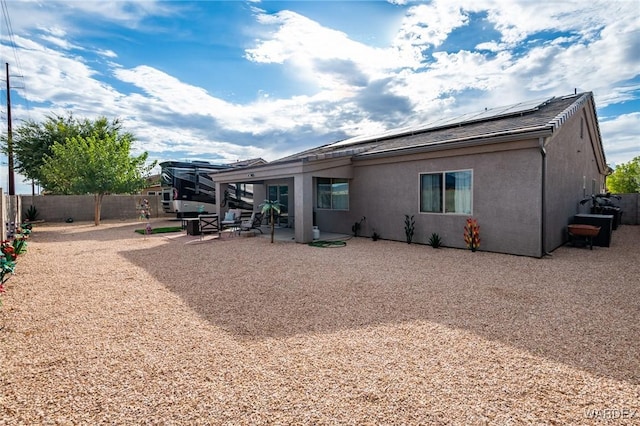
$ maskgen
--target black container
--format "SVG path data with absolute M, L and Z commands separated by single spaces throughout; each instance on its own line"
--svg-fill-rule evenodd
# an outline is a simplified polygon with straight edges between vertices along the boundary
M 195 219 L 189 219 L 191 220 L 187 220 L 187 222 L 186 231 L 188 235 L 200 235 L 200 233 L 199 220 Z
M 621 222 L 622 211 L 621 208 L 616 206 L 603 206 L 598 209 L 599 212 L 592 211 L 593 214 L 612 215 L 614 216 L 613 220 L 612 229 L 616 231 Z
M 578 214 L 574 216 L 573 224 L 585 224 L 600 227 L 600 232 L 593 240 L 593 246 L 609 247 L 612 233 L 614 216 L 612 215 L 590 214 Z

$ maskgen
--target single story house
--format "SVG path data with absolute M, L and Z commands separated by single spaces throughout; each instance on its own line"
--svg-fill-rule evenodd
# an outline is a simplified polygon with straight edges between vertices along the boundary
M 537 257 L 542 257 L 567 241 L 566 228 L 576 213 L 588 213 L 588 207 L 578 202 L 589 195 L 603 192 L 607 167 L 592 92 L 586 92 L 542 100 L 530 101 L 415 127 L 393 130 L 377 135 L 356 137 L 318 147 L 265 164 L 221 172 L 215 175 L 217 194 L 229 183 L 242 182 L 253 184 L 256 211 L 261 201 L 268 198 L 281 200 L 289 227 L 294 227 L 296 243 L 312 242 L 314 224 L 322 231 L 351 234 L 353 223 L 362 220 L 361 236 L 371 236 L 375 231 L 383 239 L 405 241 L 404 215 L 414 216 L 415 224 L 414 242 L 426 244 L 431 234 L 436 233 L 442 238 L 444 246 L 466 248 L 462 233 L 468 217 L 474 217 L 480 226 L 481 250 Z

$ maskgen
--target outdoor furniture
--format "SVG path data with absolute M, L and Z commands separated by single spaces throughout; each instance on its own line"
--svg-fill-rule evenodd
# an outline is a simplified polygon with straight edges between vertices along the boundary
M 199 220 L 198 218 L 183 218 L 182 221 L 182 228 L 187 230 L 186 231 L 187 235 L 200 235 Z
M 240 226 L 242 221 L 241 217 L 242 211 L 239 209 L 229 209 L 220 223 L 223 230 L 225 229 L 229 229 L 233 232 L 240 232 Z
M 570 239 L 573 245 L 575 245 L 576 238 L 581 239 L 589 244 L 591 251 L 593 248 L 593 238 L 599 234 L 601 228 L 597 226 L 588 225 L 584 224 L 571 224 L 567 226 Z
M 214 214 L 202 214 L 198 216 L 199 231 L 200 239 L 201 241 L 205 233 L 216 233 L 220 234 L 220 226 L 219 219 L 218 215 Z
M 248 231 L 253 229 L 257 229 L 262 234 L 263 232 L 261 228 L 262 221 L 263 217 L 263 213 L 259 212 L 253 212 L 250 219 L 242 221 L 240 227 L 240 231 Z

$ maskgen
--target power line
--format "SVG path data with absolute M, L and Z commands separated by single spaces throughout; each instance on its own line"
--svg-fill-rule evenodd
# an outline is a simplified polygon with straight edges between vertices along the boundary
M 12 75 L 12 77 L 23 78 L 23 86 L 12 85 L 12 89 L 23 89 L 25 94 L 20 97 L 25 101 L 27 114 L 28 116 L 30 111 L 29 98 L 26 85 L 24 83 L 24 74 L 22 71 L 22 67 L 15 39 L 15 34 L 13 30 L 10 16 L 6 0 L 0 0 L 0 6 L 2 10 L 3 20 L 6 26 L 9 42 L 13 55 L 15 66 L 19 74 L 17 75 Z M 1 61 L 3 62 L 9 62 L 8 61 Z

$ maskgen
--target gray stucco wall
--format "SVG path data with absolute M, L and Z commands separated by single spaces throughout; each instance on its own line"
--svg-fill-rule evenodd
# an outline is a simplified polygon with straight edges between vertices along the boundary
M 613 200 L 615 204 L 622 208 L 622 224 L 631 225 L 640 225 L 640 193 L 633 193 L 631 194 L 616 194 L 620 196 L 620 200 Z
M 404 214 L 414 215 L 416 226 L 413 242 L 426 244 L 432 232 L 438 233 L 443 239 L 445 246 L 464 248 L 463 230 L 467 215 L 419 213 L 420 174 L 425 173 L 473 169 L 473 217 L 477 219 L 480 226 L 481 250 L 536 256 L 540 251 L 540 207 L 541 189 L 540 154 L 534 149 L 519 149 L 510 151 L 491 152 L 434 158 L 420 158 L 416 156 L 395 157 L 393 162 L 354 162 L 354 177 L 350 184 L 350 210 L 345 212 L 316 211 L 317 222 L 322 231 L 351 233 L 351 225 L 365 215 L 362 231 L 362 236 L 370 236 L 375 229 L 384 239 L 405 241 L 404 224 Z
M 30 205 L 34 205 L 38 209 L 40 219 L 50 222 L 62 222 L 71 217 L 75 221 L 94 221 L 94 197 L 90 195 L 40 195 L 36 196 L 22 195 L 23 214 Z M 101 212 L 101 220 L 124 219 L 136 219 L 139 215 L 138 206 L 143 198 L 147 199 L 150 204 L 152 217 L 164 217 L 160 196 L 124 195 L 104 195 Z
M 545 247 L 547 253 L 567 242 L 567 225 L 571 222 L 574 215 L 580 213 L 589 213 L 589 204 L 580 205 L 580 201 L 594 193 L 601 193 L 603 189 L 604 177 L 598 170 L 593 144 L 597 144 L 597 135 L 594 124 L 590 122 L 583 107 L 579 112 L 573 115 L 548 142 L 546 147 L 547 155 L 547 176 L 546 189 L 547 197 L 546 201 L 547 207 Z

